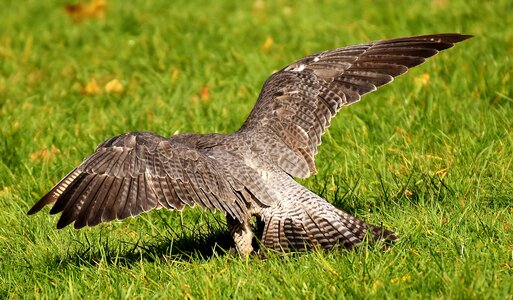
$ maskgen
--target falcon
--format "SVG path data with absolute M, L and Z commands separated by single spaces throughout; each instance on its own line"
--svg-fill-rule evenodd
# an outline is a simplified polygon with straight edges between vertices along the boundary
M 275 73 L 266 80 L 255 106 L 240 129 L 232 134 L 178 134 L 171 137 L 165 137 L 149 132 L 132 132 L 111 138 L 100 144 L 94 152 L 60 181 L 29 210 L 27 214 L 34 214 L 53 202 L 50 214 L 61 213 L 56 227 L 60 229 L 72 223 L 76 229 L 118 219 L 124 219 L 155 209 L 181 210 L 186 206 L 220 211 L 224 214 L 238 254 L 247 255 L 253 251 L 251 222 L 253 215 L 264 225 L 260 241 L 265 247 L 283 252 L 303 251 L 312 247 L 323 248 L 354 248 L 365 240 L 391 242 L 398 238 L 394 232 L 369 224 L 339 209 L 295 181 L 293 177 L 304 178 L 317 173 L 314 159 L 322 138 L 332 119 L 341 108 L 359 101 L 361 97 L 392 81 L 396 77 L 441 51 L 472 36 L 449 33 L 388 39 L 316 53 L 301 59 Z

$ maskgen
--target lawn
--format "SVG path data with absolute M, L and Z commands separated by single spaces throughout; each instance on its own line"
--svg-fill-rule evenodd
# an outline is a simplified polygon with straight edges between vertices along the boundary
M 306 299 L 323 298 L 457 298 L 462 299 L 511 298 L 513 294 L 513 78 L 513 2 L 509 0 L 485 1 L 442 0 L 422 1 L 273 1 L 107 1 L 105 6 L 70 7 L 68 1 L 3 1 L 0 20 L 0 299 L 36 298 L 92 299 L 121 298 L 214 298 Z M 433 58 L 339 113 L 323 140 L 316 162 L 320 174 L 300 182 L 341 208 L 368 221 L 395 230 L 402 239 L 385 251 L 378 246 L 364 244 L 358 251 L 317 251 L 279 256 L 270 253 L 264 261 L 252 256 L 246 259 L 226 253 L 231 244 L 221 215 L 192 208 L 181 212 L 154 211 L 133 219 L 103 224 L 92 228 L 55 230 L 57 217 L 44 212 L 30 217 L 25 212 L 61 178 L 106 138 L 130 131 L 149 130 L 166 136 L 181 132 L 232 132 L 238 129 L 250 111 L 266 78 L 274 71 L 312 52 L 385 38 L 442 32 L 459 32 L 476 36 Z

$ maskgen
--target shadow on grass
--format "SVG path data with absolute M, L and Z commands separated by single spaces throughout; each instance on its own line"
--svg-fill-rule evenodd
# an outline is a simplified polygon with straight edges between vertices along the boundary
M 115 239 L 111 237 L 105 238 L 100 230 L 100 236 L 93 239 L 85 235 L 85 239 L 76 239 L 71 243 L 70 248 L 66 257 L 53 257 L 58 266 L 67 265 L 98 265 L 102 264 L 128 266 L 138 262 L 153 262 L 158 261 L 163 263 L 176 261 L 185 262 L 190 262 L 194 260 L 207 260 L 215 256 L 222 256 L 229 255 L 230 249 L 235 246 L 224 222 L 214 217 L 215 222 L 211 220 L 198 227 L 197 223 L 189 228 L 182 224 L 177 230 L 165 222 L 165 232 L 146 238 L 140 238 L 136 241 L 126 241 Z
M 150 237 L 140 238 L 135 242 L 133 240 L 127 241 L 110 237 L 105 237 L 100 229 L 99 236 L 92 238 L 85 234 L 83 239 L 74 239 L 71 243 L 66 257 L 55 257 L 51 259 L 58 265 L 97 265 L 102 264 L 128 266 L 138 262 L 153 262 L 158 261 L 163 263 L 176 261 L 185 262 L 208 260 L 216 256 L 233 255 L 234 242 L 227 228 L 226 222 L 212 213 L 208 213 L 209 216 L 205 219 L 199 218 L 189 226 L 183 225 L 176 227 L 171 226 L 165 219 L 161 218 L 164 225 L 164 231 Z M 263 229 L 263 223 L 256 221 L 252 229 L 256 236 L 261 236 Z M 261 247 L 255 237 L 252 244 L 255 251 Z

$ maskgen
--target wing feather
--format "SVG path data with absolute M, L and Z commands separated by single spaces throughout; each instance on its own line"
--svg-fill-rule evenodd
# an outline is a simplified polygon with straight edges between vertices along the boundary
M 125 178 L 114 177 L 113 182 L 105 199 L 102 205 L 98 207 L 98 217 L 93 221 L 91 226 L 97 225 L 97 224 L 115 219 L 115 210 L 113 207 L 115 204 L 122 189 L 123 185 L 123 179 Z
M 30 210 L 28 214 L 33 214 L 48 204 L 55 203 L 51 210 L 51 214 L 62 213 L 57 225 L 59 229 L 73 223 L 76 229 L 86 226 L 93 226 L 103 222 L 130 217 L 156 208 L 183 209 L 184 205 L 193 206 L 198 205 L 202 207 L 220 211 L 242 221 L 247 215 L 247 199 L 243 198 L 231 183 L 236 181 L 214 158 L 204 154 L 201 150 L 179 140 L 169 139 L 145 132 L 139 133 L 135 132 L 109 139 L 100 145 L 92 155 L 85 159 L 83 163 L 66 176 Z
M 84 227 L 87 223 L 88 216 L 90 211 L 94 206 L 96 202 L 100 200 L 98 196 L 100 195 L 107 176 L 96 175 L 91 182 L 87 189 L 88 192 L 80 197 L 81 208 L 77 209 L 76 218 L 74 225 L 76 229 Z
M 269 78 L 264 85 L 256 105 L 238 133 L 261 133 L 275 136 L 275 140 L 267 145 L 268 150 L 263 152 L 268 154 L 272 161 L 290 175 L 298 177 L 307 177 L 312 173 L 316 173 L 313 159 L 321 142 L 321 137 L 340 108 L 359 101 L 361 97 L 392 81 L 394 77 L 401 75 L 410 68 L 418 65 L 437 53 L 471 37 L 467 35 L 453 34 L 438 34 L 391 39 L 330 50 L 310 55 L 286 67 Z M 304 144 L 304 137 L 295 130 L 289 130 L 291 122 L 307 134 L 308 143 Z M 269 148 L 284 149 L 277 153 Z M 283 158 L 294 154 L 295 158 Z
M 85 224 L 89 226 L 94 226 L 92 225 L 98 224 L 97 220 L 101 220 L 101 214 L 100 210 L 104 205 L 115 181 L 115 177 L 108 176 L 104 176 L 103 182 L 95 198 L 94 202 L 91 203 L 88 209 L 84 211 Z M 77 222 L 75 222 L 75 226 L 77 226 Z M 96 216 L 96 212 L 98 215 L 99 217 Z

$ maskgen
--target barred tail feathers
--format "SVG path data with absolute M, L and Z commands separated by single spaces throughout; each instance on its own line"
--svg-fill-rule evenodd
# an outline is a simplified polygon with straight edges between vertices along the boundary
M 297 201 L 286 205 L 281 203 L 264 211 L 262 216 L 265 224 L 261 242 L 268 248 L 283 252 L 296 251 L 304 251 L 309 247 L 331 248 L 337 246 L 341 246 L 350 249 L 356 247 L 366 238 L 375 241 L 383 240 L 389 242 L 397 240 L 395 233 L 377 226 L 371 225 L 335 207 L 311 192 L 309 199 Z

